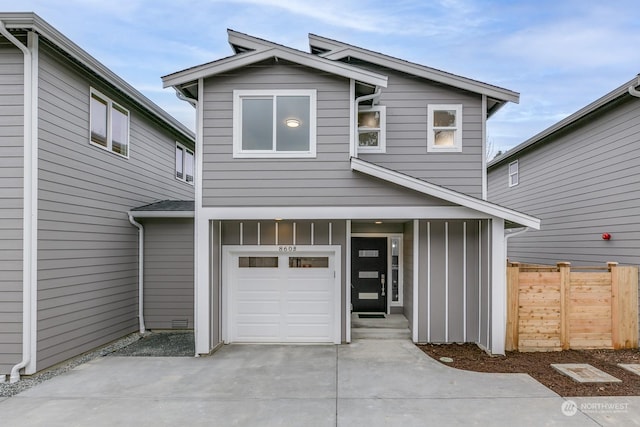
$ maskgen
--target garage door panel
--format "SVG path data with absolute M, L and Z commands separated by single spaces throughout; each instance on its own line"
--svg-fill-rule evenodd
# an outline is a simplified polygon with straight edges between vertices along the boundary
M 334 256 L 319 258 L 296 257 L 293 264 L 288 255 L 279 255 L 278 268 L 256 268 L 254 264 L 260 262 L 263 257 L 256 256 L 248 250 L 247 255 L 238 253 L 229 263 L 232 267 L 230 289 L 230 303 L 231 341 L 242 342 L 334 342 L 336 318 L 334 311 L 336 286 L 333 268 L 319 267 L 315 266 L 319 261 L 325 265 L 333 265 Z M 239 263 L 239 257 L 244 258 Z

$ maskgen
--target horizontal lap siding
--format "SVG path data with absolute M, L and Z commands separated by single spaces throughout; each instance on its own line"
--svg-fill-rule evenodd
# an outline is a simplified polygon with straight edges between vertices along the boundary
M 9 373 L 12 366 L 20 362 L 22 347 L 22 275 L 23 181 L 23 72 L 23 56 L 21 52 L 2 37 L 0 43 L 0 375 Z
M 203 206 L 315 206 L 420 205 L 438 205 L 442 202 L 352 171 L 349 162 L 349 80 L 280 61 L 276 64 L 269 62 L 247 67 L 238 72 L 206 80 L 204 105 Z M 233 94 L 234 89 L 317 89 L 317 159 L 234 159 L 232 126 Z
M 38 249 L 38 345 L 37 370 L 41 369 L 137 330 L 137 229 L 129 224 L 126 212 L 135 207 L 163 199 L 193 199 L 193 187 L 174 179 L 175 137 L 152 122 L 140 111 L 102 85 L 91 83 L 89 77 L 65 62 L 41 42 L 39 81 L 39 222 Z M 126 159 L 89 144 L 89 91 L 90 85 L 130 110 L 130 158 Z
M 423 79 L 388 69 L 368 65 L 368 67 L 389 77 L 387 88 L 383 88 L 379 104 L 386 106 L 386 154 L 371 154 L 361 153 L 359 157 L 383 166 L 430 182 L 450 189 L 477 197 L 482 197 L 482 101 L 480 96 L 433 83 Z M 463 104 L 462 132 L 462 153 L 427 153 L 427 108 L 428 104 Z
M 148 219 L 143 222 L 145 230 L 144 313 L 146 327 L 150 329 L 170 329 L 175 327 L 174 321 L 180 322 L 182 328 L 193 329 L 194 323 L 193 311 L 194 305 L 194 232 L 192 219 Z
M 520 184 L 514 187 L 508 188 L 508 164 L 489 170 L 489 200 L 522 211 L 542 219 L 542 230 L 528 232 L 509 241 L 509 256 L 512 260 L 533 263 L 554 264 L 559 261 L 569 261 L 575 264 L 599 264 L 609 261 L 640 265 L 638 246 L 640 237 L 640 146 L 640 100 L 633 97 L 565 133 L 551 142 L 519 156 Z M 614 237 L 609 241 L 602 240 L 601 235 L 605 231 Z

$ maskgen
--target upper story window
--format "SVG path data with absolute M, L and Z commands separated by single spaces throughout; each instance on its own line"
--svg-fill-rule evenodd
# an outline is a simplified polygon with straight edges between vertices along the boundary
M 519 167 L 518 160 L 515 161 L 510 163 L 509 166 L 509 187 L 512 187 L 518 185 L 519 181 Z
M 235 90 L 233 94 L 234 99 L 233 132 L 234 158 L 251 158 L 270 157 L 291 158 L 316 157 L 316 90 Z
M 377 152 L 384 153 L 386 150 L 386 106 L 373 106 L 371 107 L 360 107 L 358 114 L 358 152 Z
M 427 147 L 428 152 L 462 152 L 462 105 L 458 104 L 453 104 L 449 105 L 443 104 L 438 105 L 428 105 L 428 118 L 427 122 L 428 126 Z
M 189 183 L 193 185 L 194 177 L 194 152 L 186 147 L 179 143 L 176 143 L 176 154 L 175 158 L 176 162 L 176 179 Z
M 90 93 L 90 140 L 91 144 L 101 147 L 107 150 L 128 158 L 129 154 L 129 111 L 95 90 L 91 88 Z

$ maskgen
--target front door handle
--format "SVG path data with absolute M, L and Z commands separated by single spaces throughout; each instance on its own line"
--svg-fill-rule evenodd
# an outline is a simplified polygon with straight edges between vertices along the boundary
M 381 296 L 384 297 L 385 295 L 385 274 L 381 274 Z

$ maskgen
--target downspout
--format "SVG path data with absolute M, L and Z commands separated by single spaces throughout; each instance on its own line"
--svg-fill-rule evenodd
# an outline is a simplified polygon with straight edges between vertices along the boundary
M 523 234 L 528 231 L 529 231 L 529 227 L 525 227 L 523 228 L 508 234 L 505 234 L 504 239 L 504 246 L 505 254 L 508 258 L 508 240 L 513 237 Z
M 138 306 L 139 315 L 138 313 L 139 321 L 139 331 L 141 334 L 145 333 L 144 310 L 144 244 L 144 228 L 141 223 L 136 222 L 132 214 L 128 213 L 129 222 L 134 226 L 138 228 L 138 235 L 139 239 L 138 246 L 138 277 L 139 287 L 138 292 L 139 302 Z
M 634 85 L 630 85 L 628 89 L 629 94 L 635 97 L 639 97 L 640 99 L 640 91 L 638 91 Z M 640 86 L 640 76 L 639 74 L 637 84 L 636 86 Z
M 380 87 L 376 87 L 375 93 L 368 95 L 364 95 L 355 99 L 354 108 L 355 108 L 354 121 L 355 136 L 353 141 L 351 141 L 351 153 L 353 158 L 358 158 L 358 153 L 357 149 L 358 145 L 357 142 L 358 138 L 357 133 L 358 135 L 358 127 L 357 123 L 358 119 L 359 103 L 370 100 L 377 100 L 380 96 L 382 91 Z
M 14 383 L 20 380 L 20 370 L 27 367 L 33 360 L 32 347 L 34 337 L 32 331 L 36 306 L 37 282 L 34 263 L 36 252 L 32 245 L 35 234 L 37 221 L 36 213 L 37 199 L 34 204 L 34 176 L 38 178 L 35 169 L 37 165 L 37 156 L 34 165 L 34 152 L 36 148 L 34 134 L 34 113 L 33 108 L 35 104 L 33 100 L 33 56 L 29 48 L 22 43 L 7 30 L 4 22 L 0 20 L 0 33 L 10 42 L 23 52 L 24 57 L 23 72 L 24 110 L 23 114 L 24 126 L 24 159 L 23 174 L 24 178 L 23 189 L 24 193 L 23 200 L 23 307 L 22 360 L 11 369 L 10 376 L 10 383 Z

